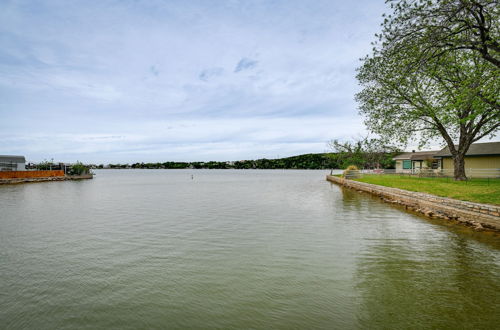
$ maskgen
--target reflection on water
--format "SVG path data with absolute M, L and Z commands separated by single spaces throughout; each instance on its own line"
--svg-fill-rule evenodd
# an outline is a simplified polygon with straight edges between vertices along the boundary
M 477 329 L 493 329 L 499 324 L 498 303 L 500 288 L 498 257 L 474 247 L 475 243 L 469 244 L 458 236 L 444 242 L 433 243 L 431 238 L 425 245 L 411 239 L 373 239 L 361 254 L 356 277 L 358 282 L 357 289 L 361 296 L 359 319 L 361 326 L 369 328 L 434 328 L 439 329 L 446 328 L 457 329 L 462 327 Z
M 414 215 L 372 197 L 325 182 L 323 171 L 107 170 L 99 172 L 93 181 L 46 183 L 0 187 L 0 318 L 3 328 L 53 329 L 58 328 L 260 328 L 302 329 L 315 328 L 493 328 L 499 323 L 500 261 L 498 235 L 477 234 L 466 228 L 446 225 Z

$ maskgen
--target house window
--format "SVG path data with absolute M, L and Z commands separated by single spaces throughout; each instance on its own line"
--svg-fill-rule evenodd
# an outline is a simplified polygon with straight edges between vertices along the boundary
M 403 160 L 403 169 L 412 169 L 412 167 L 411 160 Z

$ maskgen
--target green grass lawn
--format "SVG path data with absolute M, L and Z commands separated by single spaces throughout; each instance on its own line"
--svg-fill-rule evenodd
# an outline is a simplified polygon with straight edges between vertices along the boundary
M 472 179 L 466 182 L 454 181 L 453 178 L 423 178 L 410 176 L 390 175 L 363 175 L 365 176 L 355 180 L 358 181 L 385 186 L 403 189 L 418 192 L 423 192 L 440 196 L 453 198 L 461 200 L 483 203 L 500 205 L 500 179 Z

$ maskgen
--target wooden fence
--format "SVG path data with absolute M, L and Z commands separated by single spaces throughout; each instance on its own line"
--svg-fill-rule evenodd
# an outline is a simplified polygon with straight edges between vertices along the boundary
M 63 170 L 42 170 L 38 171 L 0 171 L 0 179 L 5 179 L 26 178 L 31 178 L 54 177 L 61 177 L 65 175 Z

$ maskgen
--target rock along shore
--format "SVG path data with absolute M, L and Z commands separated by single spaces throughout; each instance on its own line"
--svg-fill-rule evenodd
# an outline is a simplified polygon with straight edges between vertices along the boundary
M 476 203 L 437 196 L 425 193 L 417 192 L 360 182 L 339 177 L 327 175 L 326 179 L 331 182 L 350 188 L 365 192 L 378 196 L 386 202 L 402 205 L 407 209 L 420 213 L 428 217 L 437 218 L 453 221 L 472 227 L 477 230 L 485 230 L 500 231 L 500 206 Z
M 40 182 L 57 181 L 80 180 L 89 179 L 93 179 L 93 174 L 86 174 L 84 175 L 64 176 L 42 177 L 20 178 L 14 178 L 0 179 L 0 184 L 10 184 L 29 183 Z

